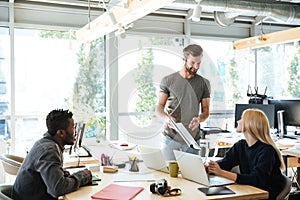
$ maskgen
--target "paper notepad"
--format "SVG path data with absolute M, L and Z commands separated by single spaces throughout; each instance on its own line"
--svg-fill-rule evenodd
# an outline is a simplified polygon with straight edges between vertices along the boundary
M 126 186 L 114 184 L 111 184 L 109 185 L 98 192 L 92 195 L 91 198 L 93 199 L 112 200 L 122 200 L 126 199 L 130 200 L 134 198 L 136 196 L 142 191 L 145 189 L 142 187 Z
M 154 181 L 156 180 L 154 174 L 124 174 L 118 173 L 113 176 L 113 181 L 116 182 L 130 182 L 135 181 L 133 182 L 138 181 Z

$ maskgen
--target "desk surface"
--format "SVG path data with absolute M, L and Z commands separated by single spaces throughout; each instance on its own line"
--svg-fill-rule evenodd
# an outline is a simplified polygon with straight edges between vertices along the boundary
M 68 167 L 81 165 L 94 164 L 99 164 L 99 160 L 93 157 L 94 156 L 88 157 L 82 157 L 74 156 L 70 156 L 66 153 L 65 155 L 64 153 L 64 167 Z
M 227 187 L 234 191 L 237 194 L 207 196 L 201 192 L 196 189 L 203 186 L 191 181 L 186 180 L 180 177 L 172 178 L 167 174 L 163 172 L 155 171 L 150 171 L 147 173 L 154 173 L 156 180 L 164 178 L 168 181 L 168 185 L 172 188 L 180 188 L 182 191 L 182 195 L 173 197 L 168 197 L 168 199 L 225 199 L 230 200 L 239 199 L 237 200 L 246 199 L 268 199 L 268 192 L 248 185 L 237 185 L 239 184 L 228 185 Z M 150 191 L 150 185 L 155 182 L 112 182 L 113 174 L 103 173 L 99 172 L 99 174 L 102 179 L 97 186 L 87 186 L 79 188 L 79 190 L 68 194 L 64 196 L 64 199 L 69 200 L 74 200 L 91 199 L 91 195 L 97 192 L 112 183 L 123 185 L 132 186 L 139 186 L 144 187 L 144 190 L 133 199 L 143 200 L 158 199 L 165 199 L 165 197 L 158 196 L 157 194 L 152 194 Z
M 300 149 L 289 148 L 289 149 L 282 150 L 282 152 L 283 154 L 291 156 L 298 157 L 300 158 Z
M 150 173 L 154 174 L 156 181 L 160 179 L 164 178 L 168 181 L 168 185 L 172 188 L 180 188 L 182 191 L 182 195 L 173 197 L 168 197 L 168 199 L 226 199 L 230 200 L 239 199 L 268 199 L 268 192 L 251 186 L 234 184 L 227 186 L 237 194 L 223 195 L 207 196 L 201 192 L 196 189 L 203 186 L 199 184 L 185 179 L 180 176 L 176 178 L 171 178 L 167 173 L 156 171 L 151 170 L 145 167 L 143 163 L 139 164 L 140 172 L 146 173 Z M 97 172 L 93 172 L 93 174 L 97 174 L 101 177 L 102 181 L 98 182 L 99 185 L 95 186 L 87 186 L 79 188 L 79 190 L 65 195 L 63 199 L 70 200 L 74 200 L 91 199 L 91 195 L 95 193 L 112 183 L 123 185 L 132 186 L 141 186 L 145 189 L 133 199 L 147 200 L 154 199 L 165 199 L 165 197 L 158 196 L 157 194 L 152 194 L 150 191 L 150 185 L 155 182 L 112 182 L 113 174 L 107 173 Z M 107 144 L 103 144 L 95 146 L 91 146 L 92 154 L 95 155 L 100 155 L 100 153 L 105 153 L 109 155 L 114 155 L 115 160 L 121 160 L 128 159 L 128 155 L 132 153 L 132 152 L 117 150 L 107 146 Z M 128 173 L 128 169 L 126 170 L 121 169 L 118 173 Z M 95 162 L 96 158 L 90 158 L 94 161 L 91 162 Z M 76 160 L 72 161 L 75 162 Z

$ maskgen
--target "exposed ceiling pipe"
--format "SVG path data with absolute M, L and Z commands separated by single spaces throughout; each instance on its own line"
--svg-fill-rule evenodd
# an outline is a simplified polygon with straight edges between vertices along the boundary
M 299 6 L 294 6 L 290 4 L 284 3 L 266 3 L 249 1 L 237 0 L 203 0 L 199 3 L 203 9 L 203 11 L 212 12 L 214 13 L 216 22 L 221 26 L 227 26 L 231 25 L 236 17 L 240 15 L 255 16 L 262 16 L 267 17 L 282 23 L 282 22 L 290 24 L 300 25 L 300 10 Z M 173 4 L 177 3 L 183 5 L 193 8 L 199 0 L 176 0 Z

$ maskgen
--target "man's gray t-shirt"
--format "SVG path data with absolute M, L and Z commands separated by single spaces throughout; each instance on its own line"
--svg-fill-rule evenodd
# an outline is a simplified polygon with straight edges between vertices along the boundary
M 160 92 L 167 94 L 169 96 L 167 100 L 165 108 L 167 113 L 176 119 L 176 123 L 181 122 L 188 129 L 191 134 L 195 139 L 199 139 L 200 135 L 199 136 L 200 127 L 192 131 L 188 127 L 189 124 L 193 117 L 199 116 L 200 104 L 202 99 L 206 98 L 210 98 L 210 84 L 208 80 L 201 76 L 197 74 L 193 77 L 189 79 L 184 78 L 177 72 L 164 77 L 161 82 L 160 87 Z M 182 138 L 177 134 L 175 130 L 171 129 L 166 125 L 165 129 L 163 134 L 166 135 L 183 144 L 184 142 Z

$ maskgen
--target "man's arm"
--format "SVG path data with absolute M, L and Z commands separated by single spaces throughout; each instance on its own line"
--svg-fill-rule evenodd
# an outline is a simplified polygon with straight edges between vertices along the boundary
M 36 166 L 37 170 L 40 174 L 47 188 L 47 193 L 56 198 L 70 192 L 77 190 L 80 186 L 88 184 L 92 180 L 91 172 L 86 170 L 79 171 L 69 176 L 64 176 L 67 175 L 64 171 L 62 167 L 63 164 L 61 158 L 61 153 L 57 145 L 49 145 L 43 148 L 48 148 L 41 156 L 39 160 L 36 160 Z
M 199 128 L 200 123 L 205 121 L 209 116 L 210 99 L 211 98 L 205 98 L 201 100 L 201 114 L 199 116 L 195 117 L 194 116 L 189 125 L 189 127 L 190 129 L 195 130 L 198 126 Z
M 201 105 L 201 113 L 199 117 L 197 118 L 199 118 L 199 122 L 203 122 L 209 117 L 210 113 L 210 98 L 204 98 L 203 100 L 202 98 Z
M 158 98 L 158 103 L 156 107 L 156 115 L 165 120 L 167 120 L 169 117 L 170 116 L 166 113 L 165 113 L 164 109 L 168 98 L 168 94 L 167 94 L 160 92 Z

